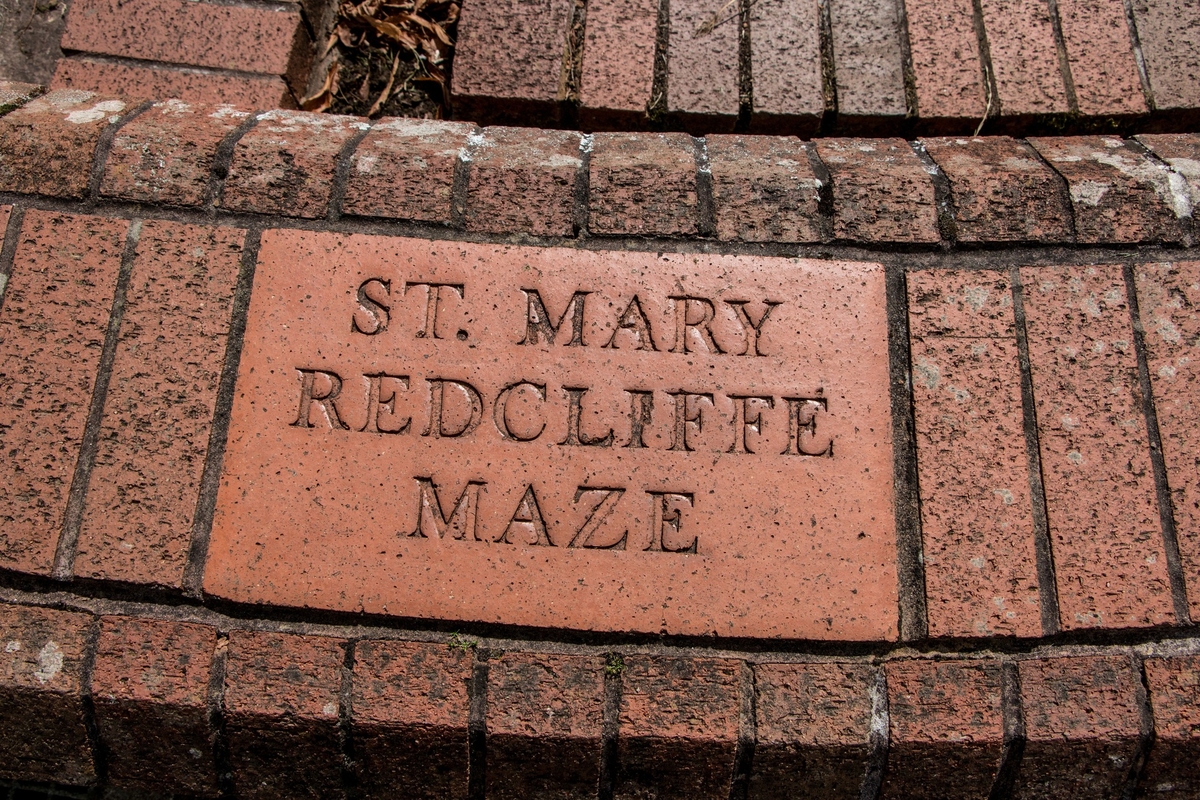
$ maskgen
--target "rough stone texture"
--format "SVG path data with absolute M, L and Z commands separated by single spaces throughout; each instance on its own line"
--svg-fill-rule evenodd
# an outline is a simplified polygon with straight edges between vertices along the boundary
M 806 797 L 818 800 L 859 797 L 861 782 L 867 766 L 872 710 L 872 691 L 876 669 L 861 663 L 824 662 L 804 664 L 759 664 L 754 667 L 756 698 L 755 710 L 757 738 L 750 781 L 749 797 L 785 797 L 803 785 Z
M 198 206 L 204 202 L 217 149 L 223 139 L 250 115 L 231 106 L 192 105 L 176 99 L 157 104 L 120 129 L 115 137 L 106 165 L 100 191 L 103 196 L 169 205 Z
M 0 114 L 6 113 L 20 106 L 37 95 L 41 88 L 33 84 L 0 80 Z
M 342 758 L 337 729 L 344 642 L 334 638 L 235 630 L 229 634 L 224 701 L 233 781 L 239 797 L 282 799 L 309 796 L 337 798 L 344 797 L 341 774 Z
M 0 247 L 2 247 L 4 242 L 12 210 L 12 205 L 0 205 Z M 0 301 L 3 297 L 3 291 L 4 285 L 0 283 Z M 5 275 L 3 280 L 7 281 L 7 275 Z M 17 236 L 17 232 L 14 232 L 13 236 Z
M 727 659 L 699 658 L 674 658 L 642 655 L 625 657 L 620 708 L 620 728 L 617 746 L 618 766 L 614 795 L 617 799 L 654 797 L 666 800 L 726 800 L 729 794 L 739 727 L 740 700 L 739 694 L 741 662 Z
M 1200 417 L 1200 359 L 1196 350 L 1200 344 L 1200 262 L 1180 262 L 1138 266 L 1135 270 L 1141 322 L 1144 328 L 1148 367 L 1172 501 L 1178 545 L 1193 619 L 1200 619 L 1200 479 L 1195 466 L 1200 456 L 1200 438 L 1197 434 Z
M 485 130 L 472 155 L 465 222 L 467 230 L 509 234 L 524 233 L 542 236 L 570 236 L 574 230 L 576 177 L 581 163 L 579 134 L 568 131 L 546 131 L 530 128 L 491 127 Z
M 847 117 L 903 116 L 906 112 L 906 104 L 898 14 L 895 0 L 831 0 L 830 6 L 839 116 Z
M 984 116 L 986 102 L 971 0 L 907 0 L 906 8 L 919 115 L 923 120 L 951 119 L 976 121 Z
M 600 775 L 601 732 L 603 713 L 605 662 L 603 657 L 510 652 L 490 661 L 487 706 L 487 797 L 505 800 L 524 800 L 528 798 L 580 798 L 596 796 Z
M 369 123 L 357 118 L 313 113 L 276 110 L 261 115 L 256 126 L 240 139 L 235 149 L 220 204 L 230 210 L 320 219 L 326 215 L 338 155 L 345 142 L 357 132 L 366 128 Z
M 1044 2 L 1028 2 L 1024 0 L 981 0 L 983 16 L 997 89 L 1000 115 L 1019 116 L 1069 112 L 1068 100 L 1060 66 L 1048 4 Z M 997 105 L 993 104 L 992 116 L 997 113 Z
M 1107 800 L 1120 798 L 1130 772 L 1140 733 L 1139 676 L 1129 657 L 1115 656 L 1028 660 L 1018 663 L 1027 740 L 1013 796 L 1019 800 L 1053 800 L 1066 797 L 1085 797 Z
M 1071 212 L 1056 175 L 1027 144 L 1007 137 L 997 136 L 981 138 L 934 138 L 922 140 L 923 146 L 949 179 L 958 240 L 964 242 L 1065 242 L 1071 240 Z
M 835 239 L 868 242 L 935 242 L 939 240 L 933 184 L 922 163 L 906 141 L 899 139 L 823 139 L 816 142 L 818 154 L 828 169 L 832 179 L 834 222 Z
M 1131 0 L 1155 107 L 1161 109 L 1195 108 L 1200 106 L 1200 17 L 1192 0 Z
M 121 617 L 103 617 L 92 680 L 97 725 L 107 748 L 107 777 L 113 788 L 214 797 L 218 794 L 217 772 L 209 737 L 208 690 L 217 638 L 215 629 L 200 624 Z
M 125 307 L 74 566 L 76 576 L 179 587 L 189 544 L 225 352 L 245 230 L 220 227 L 199 227 L 163 221 L 145 222 L 132 269 Z
M 1001 674 L 997 662 L 913 660 L 888 662 L 885 666 L 888 684 L 890 731 L 888 762 L 882 798 L 936 797 L 941 798 L 975 798 L 988 796 L 1003 748 L 1004 727 L 1001 703 Z
M 448 224 L 451 220 L 452 189 L 455 169 L 476 127 L 463 123 L 409 119 L 391 119 L 375 124 L 352 155 L 342 208 L 345 214 Z
M 1122 0 L 1058 0 L 1058 10 L 1080 114 L 1094 116 L 1109 116 L 1146 113 L 1148 109 L 1144 97 Z
M 196 103 L 215 104 L 230 104 L 243 109 L 295 108 L 296 102 L 283 77 L 234 74 L 197 69 L 173 68 L 167 66 L 112 62 L 90 59 L 85 56 L 76 56 L 59 61 L 51 83 L 51 88 L 93 91 L 123 97 L 130 101 L 155 100 L 177 98 Z
M 1200 134 L 1141 134 L 1134 138 L 1167 163 L 1184 178 L 1188 185 L 1193 213 L 1200 205 Z
M 81 198 L 87 189 L 93 154 L 102 132 L 128 108 L 125 101 L 100 97 L 88 92 L 59 90 L 36 99 L 0 119 L 0 190 L 28 194 L 39 194 L 67 198 Z
M 1183 177 L 1151 159 L 1140 147 L 1115 137 L 1085 136 L 1076 137 L 1035 138 L 1028 140 L 1068 182 L 1073 207 L 1078 241 L 1082 243 L 1132 243 L 1146 241 L 1178 242 L 1185 237 L 1187 230 L 1184 220 L 1192 214 L 1188 186 Z
M 356 645 L 352 704 L 355 720 L 355 747 L 362 760 L 363 794 L 371 798 L 392 798 L 396 797 L 463 800 L 467 797 L 469 685 L 472 673 L 472 654 L 469 648 L 443 644 L 393 641 L 362 641 Z
M 776 122 L 814 130 L 824 112 L 824 102 L 819 35 L 819 9 L 816 0 L 760 0 L 751 5 L 751 55 L 753 83 L 753 111 L 752 124 L 756 127 L 769 127 Z
M 644 121 L 652 91 L 658 8 L 658 0 L 590 0 L 587 5 L 587 18 L 580 85 L 580 120 L 586 129 L 639 125 Z
M 47 574 L 52 567 L 108 325 L 128 222 L 31 210 L 25 216 L 19 245 L 0 312 L 0 445 L 0 563 L 11 569 Z
M 805 145 L 797 138 L 735 135 L 716 135 L 707 137 L 707 148 L 712 179 L 716 232 L 719 239 L 759 242 L 815 242 L 821 239 L 818 204 L 819 183 L 812 169 Z
M 3 657 L 0 661 L 0 778 L 51 782 L 60 784 L 83 785 L 95 779 L 92 755 L 85 726 L 83 691 L 83 666 L 85 649 L 92 617 L 85 614 L 3 604 L 0 608 L 0 641 L 4 642 Z
M 1005 273 L 937 271 L 909 272 L 908 279 L 914 402 L 929 632 L 931 636 L 1036 636 L 1042 633 L 1018 359 L 1009 282 Z
M 1156 495 L 1125 288 L 1119 266 L 1022 269 L 1030 357 L 1048 515 L 1063 628 L 1134 627 L 1172 623 L 1174 618 Z
M 694 234 L 698 231 L 695 150 L 692 138 L 682 133 L 645 134 L 595 134 L 589 169 L 589 207 L 588 230 L 595 234 L 636 234 L 685 235 Z
M 670 4 L 670 28 L 667 62 L 667 111 L 673 114 L 694 119 L 699 133 L 732 131 L 739 109 L 738 62 L 739 52 L 738 22 L 735 13 L 702 0 L 674 0 Z M 706 34 L 697 35 L 697 29 L 711 20 L 712 15 L 720 11 L 722 22 Z
M 1195 768 L 1200 755 L 1200 656 L 1181 656 L 1172 658 L 1150 658 L 1145 661 L 1145 671 L 1154 723 L 1155 740 L 1146 765 L 1141 784 L 1144 795 L 1162 800 L 1184 800 L 1200 795 L 1200 775 Z

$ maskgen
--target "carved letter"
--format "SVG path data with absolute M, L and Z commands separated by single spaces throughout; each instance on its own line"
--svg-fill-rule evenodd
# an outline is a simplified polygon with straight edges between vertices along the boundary
M 737 317 L 743 328 L 746 338 L 747 346 L 742 355 L 751 356 L 759 356 L 763 355 L 759 350 L 759 338 L 763 326 L 771 314 L 774 308 L 782 304 L 781 301 L 763 300 L 765 310 L 756 324 L 753 320 L 746 307 L 749 301 L 737 301 L 727 300 L 726 303 L 734 308 Z
M 689 331 L 694 331 L 710 352 L 720 354 L 724 352 L 717 344 L 712 334 L 711 325 L 715 315 L 714 304 L 707 298 L 687 296 L 671 296 L 674 305 L 676 321 L 675 342 L 670 352 L 681 353 L 693 352 L 689 342 Z M 702 317 L 697 320 L 690 319 L 692 308 L 699 308 Z
M 584 446 L 609 447 L 613 444 L 614 435 L 611 427 L 605 436 L 598 437 L 591 437 L 581 431 L 582 397 L 588 390 L 587 388 L 563 387 L 569 396 L 568 429 L 566 439 L 558 444 L 568 446 Z
M 295 427 L 312 428 L 311 413 L 313 405 L 319 408 L 331 428 L 349 430 L 349 426 L 342 421 L 337 408 L 336 401 L 342 390 L 343 382 L 340 376 L 330 371 L 297 369 L 301 376 L 301 388 L 298 418 L 290 425 Z M 315 380 L 318 375 L 323 376 L 329 383 L 329 389 L 319 394 L 315 392 Z
M 693 425 L 697 434 L 702 430 L 702 410 L 699 404 L 700 400 L 707 401 L 710 407 L 713 407 L 713 395 L 709 393 L 692 393 L 681 391 L 668 393 L 675 401 L 675 409 L 670 450 L 685 451 L 693 451 L 688 435 L 689 425 Z
M 774 408 L 774 398 L 769 396 L 753 396 L 729 395 L 734 404 L 734 440 L 727 452 L 732 453 L 754 453 L 748 434 L 751 430 L 761 435 L 764 424 L 762 420 L 761 409 L 751 409 L 750 402 L 764 403 L 768 409 Z
M 494 422 L 502 437 L 506 440 L 525 442 L 537 439 L 545 429 L 545 420 L 533 435 L 521 435 L 510 430 L 506 417 L 507 404 L 510 396 L 513 391 L 526 386 L 532 388 L 541 400 L 546 400 L 546 384 L 536 384 L 525 381 L 521 381 L 506 387 L 500 392 L 494 404 L 493 413 Z
M 470 384 L 460 381 L 445 379 L 427 379 L 430 389 L 430 415 L 428 423 L 421 435 L 437 438 L 457 438 L 468 434 L 478 426 L 482 415 L 482 399 L 480 393 Z M 469 419 L 456 430 L 447 428 L 444 416 L 444 410 L 447 386 L 453 387 L 460 391 L 470 405 Z
M 360 308 L 352 315 L 352 332 L 368 335 L 376 335 L 385 331 L 389 322 L 390 306 L 387 304 L 390 298 L 390 281 L 378 278 L 366 279 L 358 288 L 356 297 Z
M 430 477 L 416 477 L 419 486 L 418 509 L 418 517 L 415 530 L 407 536 L 425 538 L 435 534 L 441 540 L 449 530 L 453 539 L 463 540 L 469 530 L 475 540 L 481 540 L 477 529 L 478 515 L 478 502 L 480 491 L 487 484 L 479 481 L 468 481 L 458 498 L 449 519 L 444 515 L 435 484 Z
M 409 288 L 415 286 L 426 288 L 426 299 L 424 317 L 424 327 L 416 333 L 416 338 L 429 338 L 438 339 L 443 338 L 437 334 L 437 316 L 440 305 L 441 289 L 448 288 L 456 292 L 460 298 L 465 298 L 464 284 L 450 284 L 419 282 L 405 283 L 404 291 L 406 295 Z
M 806 398 L 784 397 L 788 410 L 788 444 L 782 454 L 787 455 L 822 456 L 833 456 L 833 442 L 830 436 L 823 443 L 818 439 L 817 432 L 818 413 L 827 412 L 827 400 L 823 398 Z
M 554 546 L 548 537 L 545 524 L 532 485 L 528 485 L 508 526 L 498 542 L 510 544 L 524 544 L 532 546 Z M 509 537 L 516 525 L 520 525 L 526 533 L 522 542 L 512 542 Z M 533 534 L 531 543 L 529 534 Z
M 588 291 L 575 291 L 557 324 L 553 323 L 537 290 L 522 289 L 527 299 L 527 327 L 525 337 L 518 344 L 538 344 L 540 334 L 549 345 L 554 342 L 558 332 L 569 315 L 571 316 L 571 338 L 564 346 L 584 346 L 583 335 L 585 302 Z
M 689 553 L 696 553 L 698 549 L 698 536 L 693 536 L 689 544 L 681 545 L 677 540 L 683 524 L 682 508 L 685 503 L 687 507 L 694 507 L 694 495 L 690 493 L 679 493 L 647 491 L 652 501 L 651 526 L 651 542 L 644 550 L 651 551 Z
M 645 428 L 651 424 L 653 405 L 653 391 L 625 390 L 631 397 L 631 429 L 629 443 L 624 446 L 630 448 L 646 448 L 643 436 Z
M 369 395 L 366 421 L 360 431 L 387 434 L 402 434 L 409 429 L 412 417 L 406 417 L 397 428 L 386 428 L 380 425 L 381 416 L 386 412 L 387 416 L 396 418 L 396 388 L 384 388 L 383 380 L 397 380 L 404 389 L 409 389 L 409 376 L 390 375 L 386 373 L 366 374 L 369 381 Z
M 649 321 L 641 307 L 639 298 L 635 295 L 618 319 L 616 328 L 608 341 L 602 347 L 607 348 L 618 348 L 617 337 L 622 330 L 627 330 L 632 333 L 636 341 L 638 350 L 649 351 L 657 351 Z
M 606 488 L 579 486 L 573 500 L 577 504 L 584 494 L 602 493 L 600 501 L 588 515 L 583 524 L 570 542 L 569 547 L 624 550 L 628 534 L 627 530 L 615 541 L 606 543 L 595 541 L 597 532 L 609 516 L 625 492 L 624 488 Z

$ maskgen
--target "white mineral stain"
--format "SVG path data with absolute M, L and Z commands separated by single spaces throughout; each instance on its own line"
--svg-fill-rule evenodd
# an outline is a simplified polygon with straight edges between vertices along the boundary
M 1106 192 L 1112 187 L 1107 183 L 1088 180 L 1083 180 L 1071 186 L 1070 191 L 1072 201 L 1093 207 L 1097 207 Z
M 9 653 L 18 652 L 21 648 L 21 643 L 18 641 L 9 641 L 5 648 L 5 652 Z
M 124 111 L 125 103 L 119 100 L 111 100 L 97 103 L 88 109 L 81 109 L 70 112 L 65 118 L 67 122 L 74 124 L 85 124 L 100 120 L 113 113 Z
M 38 654 L 38 669 L 33 673 L 35 678 L 43 685 L 54 678 L 62 669 L 64 657 L 60 648 L 54 641 L 48 641 Z

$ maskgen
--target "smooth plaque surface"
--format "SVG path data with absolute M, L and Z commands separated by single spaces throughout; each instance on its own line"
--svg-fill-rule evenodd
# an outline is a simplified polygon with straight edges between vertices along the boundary
M 205 591 L 239 601 L 424 618 L 559 628 L 699 635 L 856 640 L 894 639 L 898 629 L 884 271 L 879 265 L 758 257 L 584 251 L 268 230 L 262 237 L 206 571 Z

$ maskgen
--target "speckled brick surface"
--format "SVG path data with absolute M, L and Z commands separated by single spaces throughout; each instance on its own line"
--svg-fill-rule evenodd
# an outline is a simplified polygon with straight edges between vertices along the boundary
M 657 30 L 658 0 L 591 0 L 587 6 L 587 19 L 580 85 L 581 121 L 586 126 L 604 127 L 643 120 L 652 97 L 655 44 Z
M 906 7 L 919 117 L 931 119 L 980 119 L 985 113 L 985 90 L 973 17 L 973 8 L 970 0 L 908 0 Z
M 526 233 L 543 236 L 565 236 L 573 233 L 575 218 L 575 183 L 581 162 L 579 134 L 565 131 L 540 131 L 535 129 L 494 127 L 486 129 L 472 152 L 465 219 L 467 230 L 497 233 Z
M 248 75 L 180 69 L 126 62 L 114 62 L 78 56 L 60 59 L 51 84 L 52 88 L 93 91 L 108 95 L 115 95 L 134 101 L 181 98 L 193 103 L 234 104 L 245 110 L 281 108 L 296 108 L 296 100 L 284 79 L 278 76 Z
M 1110 115 L 1147 113 L 1148 109 L 1143 93 L 1122 0 L 1059 0 L 1058 7 L 1064 41 L 1067 52 L 1080 113 L 1087 115 Z
M 1060 70 L 1049 6 L 1043 3 L 1032 3 L 1021 0 L 981 0 L 982 15 L 988 35 L 988 41 L 998 94 L 999 113 L 1004 116 L 1018 116 L 1036 114 L 1065 113 L 1069 110 L 1065 84 Z
M 924 166 L 906 141 L 899 139 L 823 139 L 816 142 L 817 151 L 831 174 L 833 183 L 833 229 L 835 239 L 870 242 L 931 242 L 939 239 L 932 181 Z
M 698 230 L 695 148 L 692 138 L 684 134 L 670 133 L 641 136 L 615 133 L 595 135 L 589 169 L 590 174 L 588 230 L 597 234 L 693 234 Z
M 819 183 L 811 167 L 806 145 L 793 137 L 725 136 L 707 136 L 707 149 L 712 180 L 716 233 L 719 239 L 759 242 L 815 242 L 822 238 L 819 220 Z

